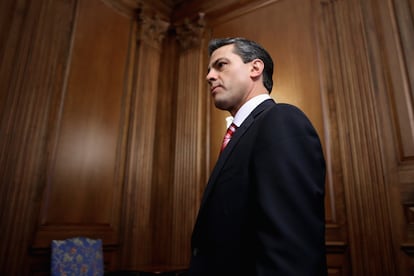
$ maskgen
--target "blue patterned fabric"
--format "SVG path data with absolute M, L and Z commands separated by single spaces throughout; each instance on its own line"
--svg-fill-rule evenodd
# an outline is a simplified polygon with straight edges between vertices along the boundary
M 99 276 L 104 275 L 102 245 L 102 241 L 99 239 L 96 240 L 83 237 L 77 237 L 65 240 L 53 240 L 51 244 L 52 255 L 51 264 L 51 274 L 54 276 L 78 276 L 82 275 L 93 276 Z

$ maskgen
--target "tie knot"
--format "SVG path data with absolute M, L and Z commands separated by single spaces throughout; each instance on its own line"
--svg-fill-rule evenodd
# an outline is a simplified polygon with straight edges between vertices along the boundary
M 233 122 L 230 126 L 229 126 L 227 131 L 232 133 L 232 134 L 236 131 L 237 127 Z

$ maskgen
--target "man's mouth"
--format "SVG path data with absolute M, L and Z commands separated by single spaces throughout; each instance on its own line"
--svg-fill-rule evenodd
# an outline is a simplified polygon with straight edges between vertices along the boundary
M 221 87 L 221 85 L 213 85 L 215 86 L 211 86 L 210 91 L 213 95 L 215 93 L 217 88 Z

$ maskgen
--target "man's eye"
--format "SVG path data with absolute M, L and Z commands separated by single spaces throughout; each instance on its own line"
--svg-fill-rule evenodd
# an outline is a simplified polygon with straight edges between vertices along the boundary
M 227 64 L 224 62 L 219 62 L 217 65 L 218 68 L 221 68 L 225 66 Z

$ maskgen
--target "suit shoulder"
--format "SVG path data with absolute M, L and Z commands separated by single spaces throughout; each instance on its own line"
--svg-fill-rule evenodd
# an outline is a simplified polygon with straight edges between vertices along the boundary
M 299 108 L 293 105 L 285 103 L 278 103 L 273 106 L 273 107 L 269 109 L 267 116 L 273 117 L 274 116 L 280 119 L 284 119 L 284 120 L 288 119 L 293 120 L 302 120 L 309 121 L 309 119 L 305 113 Z
M 301 109 L 294 105 L 286 103 L 276 103 L 274 107 L 276 109 L 283 112 L 289 112 L 296 113 L 294 112 L 300 113 L 304 115 L 304 113 Z
M 295 106 L 290 104 L 282 103 L 277 103 L 267 110 L 263 115 L 261 119 L 260 128 L 272 129 L 277 130 L 278 135 L 286 135 L 291 136 L 304 135 L 304 133 L 315 132 L 313 125 L 309 119 L 302 110 Z

